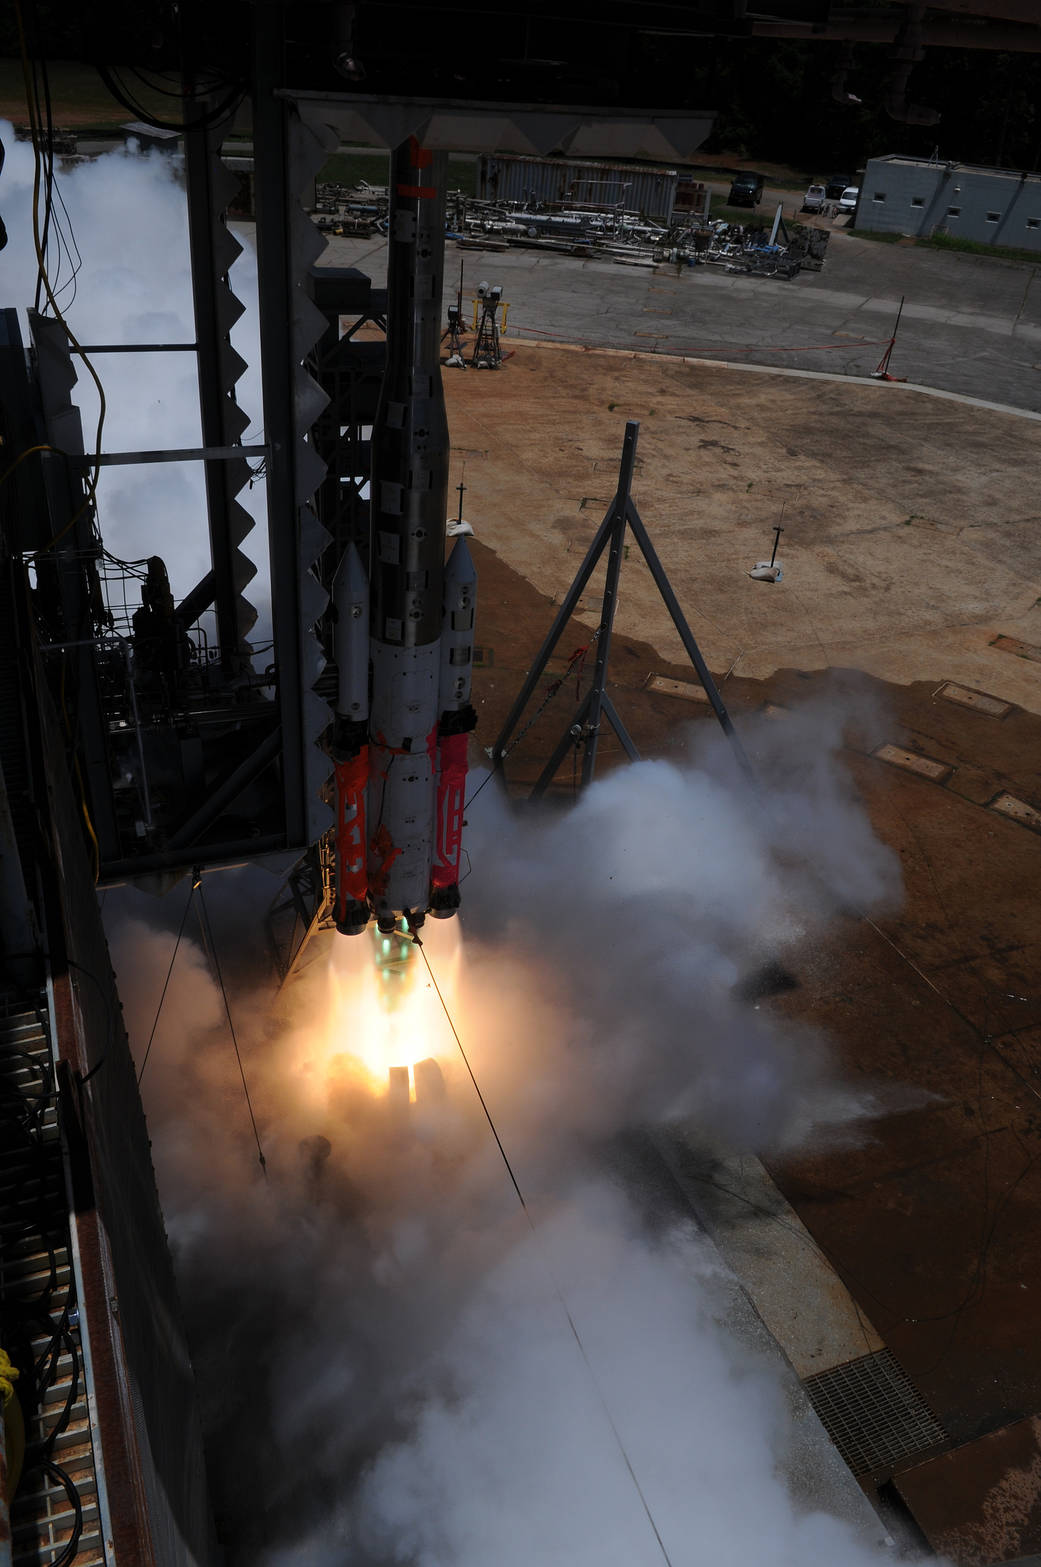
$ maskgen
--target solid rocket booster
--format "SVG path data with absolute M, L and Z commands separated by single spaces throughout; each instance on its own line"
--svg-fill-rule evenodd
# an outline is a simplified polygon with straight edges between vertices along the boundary
M 441 641 L 440 704 L 441 712 L 438 733 L 438 772 L 430 912 L 437 918 L 450 917 L 460 905 L 458 885 L 467 763 L 468 736 L 477 721 L 470 699 L 473 663 L 476 574 L 464 536 L 458 536 L 444 573 L 444 623 Z
M 467 734 L 476 721 L 469 699 L 473 651 L 474 569 L 464 542 L 458 539 L 446 574 L 444 562 L 450 441 L 440 371 L 440 322 L 444 249 L 446 154 L 428 152 L 412 137 L 392 157 L 389 218 L 387 365 L 372 433 L 371 527 L 366 655 L 362 652 L 357 550 L 347 550 L 333 583 L 340 690 L 334 739 L 337 785 L 337 926 L 347 934 L 362 929 L 370 908 L 382 929 L 390 930 L 402 914 L 415 926 L 428 910 L 447 917 L 459 906 L 458 879 Z M 366 888 L 361 898 L 356 852 L 358 822 L 365 847 Z M 364 706 L 368 714 L 365 742 L 344 725 Z
M 351 542 L 332 580 L 332 598 L 335 612 L 334 654 L 340 676 L 333 736 L 336 794 L 336 885 L 335 922 L 340 933 L 355 934 L 364 930 L 369 921 L 367 858 L 366 808 L 369 771 L 368 723 L 369 709 L 369 588 L 357 546 Z

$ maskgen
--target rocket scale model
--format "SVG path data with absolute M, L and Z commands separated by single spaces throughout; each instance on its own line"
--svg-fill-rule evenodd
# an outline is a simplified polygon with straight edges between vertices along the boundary
M 467 739 L 477 720 L 470 702 L 476 575 L 465 539 L 459 537 L 445 566 L 449 441 L 440 367 L 440 310 L 444 252 L 446 155 L 425 150 L 413 137 L 393 153 L 390 190 L 386 372 L 373 427 L 368 576 L 356 545 L 349 545 L 333 578 L 334 649 L 340 677 L 333 742 L 336 784 L 336 926 L 342 934 L 359 934 L 374 914 L 381 931 L 390 932 L 403 915 L 414 929 L 428 913 L 445 918 L 457 911 Z

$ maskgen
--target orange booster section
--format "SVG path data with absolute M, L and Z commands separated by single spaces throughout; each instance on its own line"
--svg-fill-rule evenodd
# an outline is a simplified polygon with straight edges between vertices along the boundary
M 438 746 L 439 768 L 436 811 L 436 837 L 431 886 L 437 890 L 458 885 L 467 769 L 468 734 L 462 733 L 441 737 Z
M 349 903 L 365 905 L 367 898 L 366 838 L 366 799 L 369 774 L 369 748 L 364 744 L 354 756 L 335 765 L 335 777 L 337 810 L 336 829 L 337 857 L 336 896 L 336 917 L 339 927 L 347 923 Z

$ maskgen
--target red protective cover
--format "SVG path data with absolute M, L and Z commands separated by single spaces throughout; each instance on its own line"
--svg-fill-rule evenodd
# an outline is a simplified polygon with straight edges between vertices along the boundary
M 438 745 L 439 767 L 436 806 L 436 835 L 432 873 L 433 887 L 448 887 L 458 883 L 467 765 L 468 735 L 464 733 L 440 738 Z
M 344 920 L 347 901 L 365 902 L 367 898 L 366 841 L 366 789 L 369 771 L 369 747 L 365 745 L 360 747 L 356 756 L 335 765 L 335 777 L 337 801 L 336 862 L 336 898 L 338 919 Z

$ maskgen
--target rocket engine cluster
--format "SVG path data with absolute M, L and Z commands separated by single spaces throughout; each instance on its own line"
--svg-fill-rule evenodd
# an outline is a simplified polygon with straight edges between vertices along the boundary
M 476 572 L 464 537 L 457 537 L 445 565 L 449 444 L 440 362 L 447 155 L 423 148 L 413 136 L 392 155 L 388 244 L 387 366 L 373 427 L 368 570 L 356 545 L 350 543 L 333 578 L 334 652 L 340 678 L 333 733 L 336 795 L 335 858 L 335 922 L 342 934 L 359 934 L 374 916 L 381 932 L 391 933 L 403 916 L 414 930 L 428 914 L 448 918 L 459 908 L 459 874 L 469 733 L 477 722 L 471 699 Z

